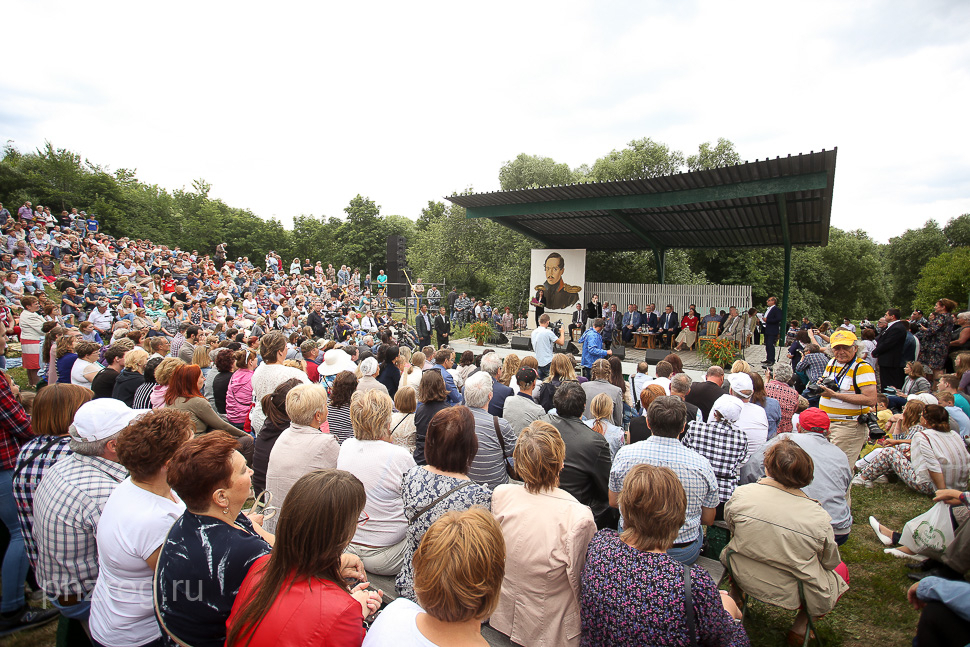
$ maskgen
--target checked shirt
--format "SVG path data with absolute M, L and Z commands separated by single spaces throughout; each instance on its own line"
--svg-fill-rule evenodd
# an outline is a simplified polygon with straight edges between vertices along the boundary
M 41 436 L 33 439 L 22 447 L 18 456 L 13 478 L 13 492 L 29 562 L 36 568 L 37 556 L 37 547 L 33 533 L 34 494 L 39 486 L 42 476 L 61 458 L 71 453 L 69 448 L 70 436 Z
M 93 589 L 99 570 L 96 537 L 97 526 L 105 503 L 116 486 L 127 477 L 127 472 L 121 464 L 99 457 L 90 457 L 74 453 L 65 457 L 48 470 L 34 496 L 34 537 L 38 548 L 37 567 L 37 579 L 49 597 L 83 595 Z
M 722 421 L 708 423 L 692 421 L 688 424 L 682 443 L 687 447 L 692 449 L 707 459 L 711 464 L 717 481 L 719 498 L 722 503 L 728 501 L 739 483 L 739 471 L 747 453 L 747 437 L 745 433 L 729 423 Z

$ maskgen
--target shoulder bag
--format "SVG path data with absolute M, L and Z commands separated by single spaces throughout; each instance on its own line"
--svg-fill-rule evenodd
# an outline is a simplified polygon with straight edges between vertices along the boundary
M 506 472 L 509 477 L 515 480 L 521 480 L 514 468 L 507 457 L 507 451 L 504 437 L 501 432 L 497 416 L 493 416 L 493 423 L 497 438 L 501 448 L 503 461 L 505 466 Z
M 409 525 L 413 523 L 429 510 L 452 494 L 474 483 L 472 480 L 463 481 L 463 482 L 436 498 L 430 503 L 416 512 L 413 516 L 408 516 L 408 523 Z

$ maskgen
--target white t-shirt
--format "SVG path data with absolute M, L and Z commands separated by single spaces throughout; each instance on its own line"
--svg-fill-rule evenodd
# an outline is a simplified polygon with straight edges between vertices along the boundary
M 258 435 L 265 421 L 265 416 L 260 405 L 262 397 L 272 392 L 282 383 L 292 378 L 296 378 L 309 385 L 310 381 L 305 372 L 299 369 L 278 364 L 270 364 L 262 363 L 255 369 L 252 379 L 253 397 L 256 404 L 250 411 L 250 419 L 253 432 Z
M 351 437 L 341 445 L 336 468 L 349 472 L 355 476 L 363 483 L 366 493 L 366 502 L 364 510 L 369 517 L 366 523 L 358 526 L 353 542 L 372 546 L 391 546 L 404 539 L 408 524 L 404 512 L 402 493 L 404 474 L 416 465 L 412 456 L 405 448 L 382 441 L 368 440 L 362 441 Z
M 149 492 L 133 484 L 129 476 L 108 497 L 98 524 L 97 539 L 99 562 L 99 574 L 92 596 L 90 627 L 92 635 L 98 642 L 108 647 L 127 647 L 145 644 L 161 635 L 154 615 L 152 591 L 153 572 L 146 561 L 163 543 L 172 525 L 185 512 L 185 505 L 176 497 L 176 502 Z
M 395 600 L 384 609 L 365 636 L 362 647 L 437 647 L 436 643 L 429 640 L 420 632 L 416 624 L 416 617 L 424 611 L 414 602 L 404 597 Z
M 748 440 L 747 451 L 745 461 L 758 451 L 766 444 L 769 428 L 766 411 L 763 407 L 751 402 L 745 402 L 737 423 L 738 428 L 746 434 Z
M 89 388 L 91 388 L 91 381 L 84 377 L 84 373 L 91 367 L 98 363 L 88 361 L 78 358 L 73 365 L 71 372 L 71 384 Z

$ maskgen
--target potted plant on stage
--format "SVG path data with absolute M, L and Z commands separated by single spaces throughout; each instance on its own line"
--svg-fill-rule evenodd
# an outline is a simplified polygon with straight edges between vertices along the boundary
M 471 325 L 470 332 L 476 341 L 477 345 L 484 345 L 485 341 L 492 335 L 492 329 L 489 323 L 484 321 L 476 321 Z
M 708 341 L 703 342 L 700 347 L 700 353 L 709 361 L 711 365 L 716 365 L 729 369 L 738 356 L 736 344 L 731 340 L 713 339 Z

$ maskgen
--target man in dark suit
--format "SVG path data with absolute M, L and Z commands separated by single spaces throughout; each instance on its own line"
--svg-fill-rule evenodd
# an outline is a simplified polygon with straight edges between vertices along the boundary
M 764 314 L 764 336 L 766 348 L 766 362 L 762 365 L 769 366 L 773 366 L 775 362 L 775 351 L 780 333 L 780 325 L 782 321 L 782 311 L 777 305 L 777 299 L 774 297 L 770 297 L 767 301 L 767 308 Z
M 581 332 L 585 329 L 585 325 L 587 318 L 585 310 L 580 303 L 577 303 L 574 311 L 572 314 L 572 320 L 568 327 L 571 340 L 573 331 L 577 330 Z
M 724 370 L 719 366 L 711 366 L 707 371 L 704 382 L 694 382 L 685 398 L 685 402 L 696 405 L 702 413 L 704 420 L 708 419 L 711 409 L 718 398 L 728 394 L 728 389 L 724 388 Z
M 439 314 L 435 317 L 434 324 L 434 328 L 436 332 L 438 348 L 448 344 L 450 339 L 451 324 L 447 309 L 444 305 L 439 308 Z
M 642 321 L 642 317 L 635 304 L 629 304 L 627 312 L 623 314 L 622 325 L 622 339 L 624 343 L 629 343 L 632 339 L 635 332 L 640 328 Z
M 677 331 L 679 324 L 678 314 L 673 309 L 672 304 L 667 304 L 665 311 L 659 318 L 659 327 L 663 340 L 662 344 L 664 348 L 670 348 L 672 344 L 672 340 Z
M 659 331 L 659 319 L 658 315 L 655 311 L 655 304 L 652 303 L 645 306 L 645 310 L 641 317 L 641 325 L 649 331 L 647 332 L 656 333 Z
M 903 353 L 908 331 L 906 321 L 899 321 L 902 317 L 900 309 L 892 308 L 886 312 L 887 329 L 879 336 L 876 347 L 872 353 L 877 359 L 880 371 L 881 382 L 883 387 L 892 386 L 901 389 L 905 378 Z
M 586 306 L 586 319 L 591 320 L 603 317 L 603 308 L 601 303 L 600 303 L 598 295 L 593 294 L 591 300 Z
M 433 329 L 433 323 L 431 317 L 428 313 L 427 304 L 422 304 L 416 319 L 415 325 L 419 340 L 420 346 L 431 346 L 431 332 Z
M 619 333 L 622 322 L 622 317 L 616 308 L 616 304 L 612 304 L 609 310 L 605 313 L 604 320 L 604 327 L 602 333 L 605 348 L 609 349 L 615 338 Z

